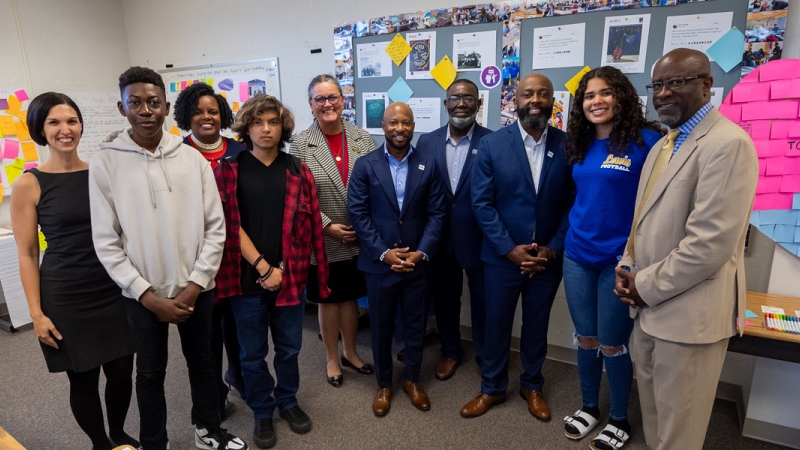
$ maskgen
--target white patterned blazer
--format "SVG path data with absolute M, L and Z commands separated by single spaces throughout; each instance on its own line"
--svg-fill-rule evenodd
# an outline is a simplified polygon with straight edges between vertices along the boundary
M 294 137 L 288 152 L 296 156 L 310 168 L 315 181 L 320 207 L 323 228 L 332 223 L 351 225 L 347 205 L 347 191 L 332 155 L 324 135 L 316 118 L 311 126 Z M 363 129 L 343 120 L 348 152 L 348 180 L 357 159 L 375 149 L 376 145 L 369 133 Z M 359 244 L 348 245 L 325 235 L 325 243 L 329 262 L 343 261 L 351 259 L 358 255 Z M 311 264 L 316 264 L 315 255 L 311 254 Z

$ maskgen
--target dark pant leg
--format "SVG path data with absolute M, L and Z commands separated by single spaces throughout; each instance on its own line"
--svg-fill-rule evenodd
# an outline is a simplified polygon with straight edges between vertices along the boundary
M 227 396 L 228 388 L 224 381 L 222 376 L 223 360 L 223 321 L 222 310 L 220 304 L 214 304 L 212 308 L 212 322 L 211 345 L 214 362 L 214 375 L 219 395 L 218 402 L 218 413 L 221 417 L 224 413 Z
M 305 306 L 305 297 L 302 296 L 298 305 L 290 306 L 273 306 L 271 316 L 270 327 L 274 348 L 275 355 L 273 360 L 276 382 L 273 395 L 280 411 L 286 411 L 293 407 L 299 405 L 296 396 L 299 389 L 300 378 L 299 373 L 298 357 L 302 343 L 303 321 Z M 277 291 L 274 298 L 277 299 Z
M 562 259 L 558 259 L 549 262 L 545 270 L 526 280 L 522 293 L 522 324 L 520 350 L 522 363 L 524 370 L 520 378 L 522 388 L 530 390 L 541 390 L 544 383 L 544 378 L 541 371 L 547 352 L 547 337 L 551 308 L 562 278 Z
M 392 371 L 393 367 L 392 352 L 392 337 L 394 333 L 395 321 L 397 317 L 399 300 L 399 285 L 400 279 L 399 274 L 393 273 L 379 274 L 365 273 L 368 293 L 369 311 L 372 339 L 372 348 L 376 379 L 379 387 L 392 387 Z
M 136 384 L 137 402 L 140 415 L 140 429 L 139 440 L 144 450 L 163 450 L 167 448 L 168 439 L 166 427 L 167 417 L 167 408 L 164 391 L 164 382 L 168 357 L 168 336 L 169 324 L 158 321 L 157 316 L 137 301 L 132 299 L 126 299 L 125 302 L 129 325 L 131 329 L 134 346 L 137 355 L 136 360 Z
M 219 396 L 213 355 L 211 346 L 212 324 L 212 312 L 214 295 L 213 290 L 201 293 L 195 303 L 193 312 L 190 318 L 177 326 L 181 337 L 181 346 L 188 370 L 192 402 L 192 421 L 199 427 L 215 430 L 219 428 L 220 420 L 218 404 Z
M 472 341 L 476 356 L 476 360 L 478 367 L 482 369 L 483 365 L 483 360 L 486 324 L 486 289 L 484 269 L 482 265 L 478 268 L 466 270 L 470 297 L 470 303 L 472 334 Z
M 427 274 L 413 272 L 406 274 L 402 274 L 401 313 L 405 334 L 405 358 L 404 379 L 413 382 L 418 382 L 420 377 L 425 331 L 425 326 L 427 322 L 427 312 L 429 308 L 430 297 L 429 278 Z
M 455 253 L 451 251 L 451 255 L 442 255 L 442 259 L 435 265 L 429 276 L 429 282 L 433 292 L 432 301 L 440 339 L 442 357 L 453 359 L 459 362 L 463 359 L 463 349 L 461 343 L 460 324 L 461 301 L 463 278 L 463 272 L 456 261 Z
M 244 386 L 241 369 L 240 352 L 240 348 L 237 333 L 236 323 L 230 303 L 230 299 L 223 299 L 218 306 L 222 313 L 222 334 L 228 365 L 227 371 L 228 377 L 233 383 L 241 388 Z
M 504 394 L 508 386 L 508 366 L 512 329 L 517 302 L 526 277 L 521 275 L 518 268 L 510 265 L 498 265 L 486 264 L 484 269 L 486 284 L 486 320 L 482 376 L 481 393 L 494 396 Z
M 110 435 L 113 437 L 121 435 L 124 431 L 124 423 L 129 409 L 132 393 L 132 375 L 134 360 L 134 355 L 128 355 L 111 361 L 102 365 L 106 380 L 105 399 Z
M 105 425 L 98 387 L 100 368 L 96 367 L 88 371 L 77 373 L 71 370 L 66 372 L 70 382 L 70 407 L 77 423 L 90 439 L 93 447 L 99 450 L 111 450 L 111 444 L 106 434 Z

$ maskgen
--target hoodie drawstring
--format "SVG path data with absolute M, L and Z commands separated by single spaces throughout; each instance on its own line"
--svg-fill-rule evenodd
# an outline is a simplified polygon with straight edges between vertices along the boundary
M 172 192 L 171 185 L 168 173 L 165 168 L 164 162 L 165 156 L 164 158 L 163 147 L 161 146 L 158 147 L 161 157 L 161 166 L 163 174 L 164 174 L 168 189 L 169 192 Z
M 157 207 L 154 190 L 148 164 L 147 151 L 143 149 L 142 155 L 144 159 L 145 165 L 145 170 L 148 180 L 150 191 L 151 201 L 154 209 L 157 209 Z M 167 186 L 169 192 L 172 192 L 171 184 L 168 173 L 166 170 L 164 160 L 164 154 L 162 146 L 158 146 L 158 150 L 160 154 L 160 166 L 164 175 Z

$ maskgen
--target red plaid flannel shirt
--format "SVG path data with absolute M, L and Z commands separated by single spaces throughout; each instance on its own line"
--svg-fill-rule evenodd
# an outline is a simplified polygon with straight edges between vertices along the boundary
M 277 297 L 276 306 L 290 306 L 299 304 L 301 294 L 306 284 L 310 262 L 310 253 L 313 246 L 318 264 L 319 296 L 326 299 L 330 292 L 327 281 L 328 275 L 328 264 L 322 229 L 321 217 L 314 179 L 307 165 L 292 155 L 288 155 L 288 163 L 284 212 L 282 224 L 282 253 L 284 268 L 281 289 Z M 226 222 L 226 239 L 220 268 L 216 277 L 216 299 L 220 299 L 241 295 L 241 252 L 239 235 L 240 219 L 237 195 L 238 157 L 223 159 L 214 171 L 221 198 Z

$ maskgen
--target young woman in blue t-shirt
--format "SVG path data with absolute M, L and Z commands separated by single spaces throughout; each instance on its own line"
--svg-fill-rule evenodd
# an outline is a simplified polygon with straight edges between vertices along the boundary
M 570 227 L 565 238 L 564 281 L 567 301 L 576 332 L 575 336 L 578 346 L 577 356 L 583 407 L 565 420 L 565 435 L 571 439 L 583 439 L 600 421 L 598 402 L 602 369 L 605 361 L 611 401 L 608 426 L 590 442 L 591 449 L 621 449 L 631 433 L 627 415 L 632 379 L 632 366 L 628 345 L 633 325 L 627 307 L 614 296 L 615 266 L 625 247 L 633 219 L 636 193 L 642 167 L 652 146 L 660 139 L 663 133 L 658 122 L 647 121 L 642 104 L 635 88 L 620 70 L 612 67 L 600 67 L 589 72 L 582 78 L 573 100 L 567 132 L 566 152 L 568 160 L 573 166 L 573 176 L 577 189 L 577 196 L 569 217 Z

